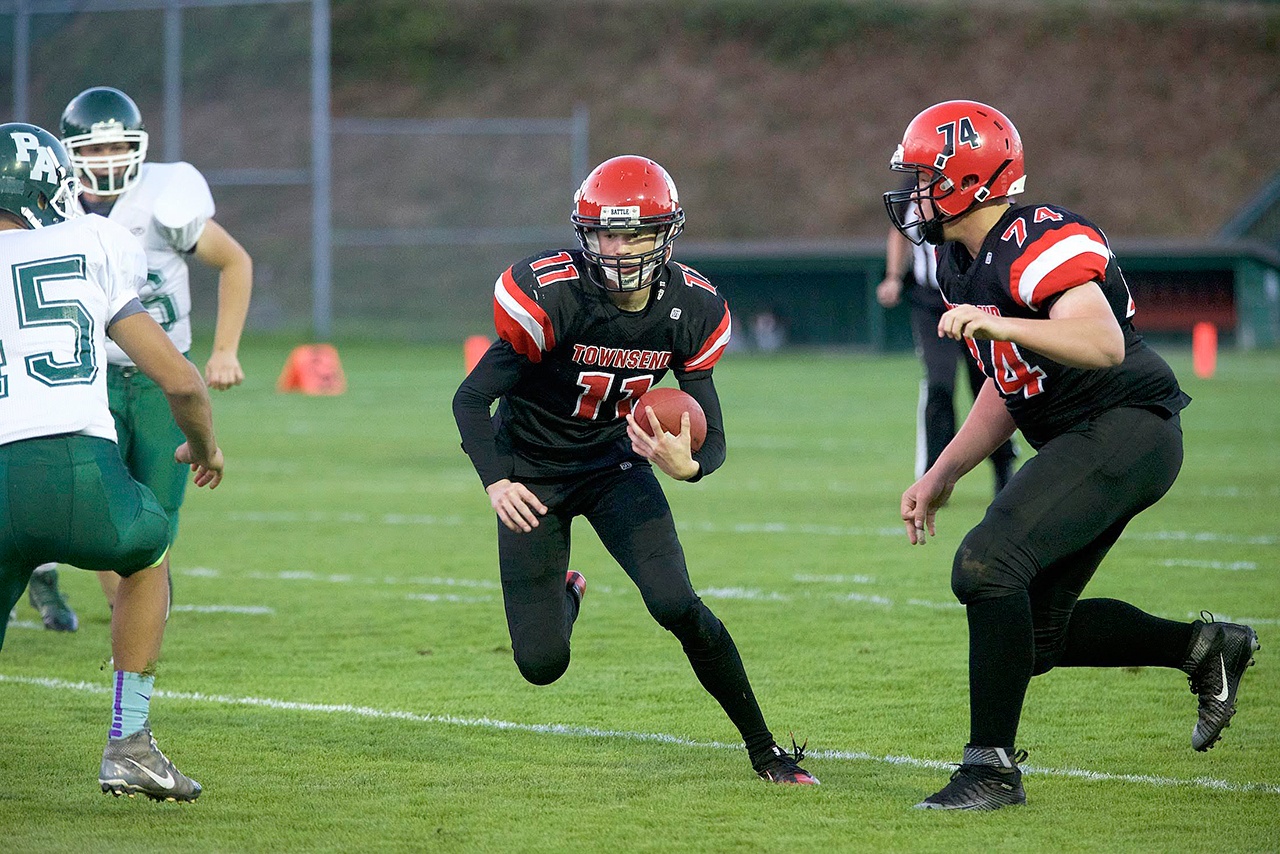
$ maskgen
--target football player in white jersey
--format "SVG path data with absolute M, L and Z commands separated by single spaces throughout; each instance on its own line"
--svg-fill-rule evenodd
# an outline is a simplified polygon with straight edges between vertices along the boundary
M 102 215 L 126 228 L 142 242 L 147 257 L 147 275 L 138 292 L 143 305 L 164 329 L 180 352 L 187 354 L 191 346 L 191 297 L 186 256 L 191 255 L 219 271 L 218 313 L 213 346 L 203 374 L 210 388 L 224 390 L 244 381 L 237 353 L 252 288 L 252 262 L 248 252 L 213 219 L 215 206 L 207 184 L 199 171 L 188 163 L 146 163 L 148 137 L 138 107 L 128 95 L 111 87 L 92 87 L 70 100 L 61 117 L 61 135 L 83 190 L 79 199 L 85 211 Z M 120 451 L 131 473 L 153 491 L 170 518 L 170 542 L 175 541 L 186 482 L 186 470 L 171 459 L 174 442 L 182 440 L 159 390 L 119 347 L 107 342 L 109 404 L 116 420 Z M 28 598 L 40 612 L 47 628 L 74 632 L 79 621 L 58 590 L 56 568 L 42 565 L 33 577 Z M 109 572 L 98 575 L 109 604 L 113 604 L 119 579 Z
M 107 336 L 160 388 L 182 436 L 169 453 L 182 468 L 193 470 L 197 486 L 217 487 L 222 478 L 223 458 L 214 436 L 210 402 L 204 380 L 140 303 L 136 289 L 147 280 L 146 258 L 139 244 L 122 227 L 98 216 L 73 217 L 76 184 L 69 157 L 55 136 L 32 124 L 0 124 L 0 277 L 14 283 L 0 291 L 0 489 L 7 499 L 0 503 L 0 614 L 8 611 L 21 595 L 35 566 L 54 561 L 122 576 L 112 617 L 112 653 L 115 670 L 112 720 L 99 774 L 100 788 L 117 796 L 143 794 L 155 800 L 194 801 L 201 786 L 181 773 L 157 747 L 149 726 L 149 705 L 169 599 L 165 558 L 169 544 L 168 518 L 150 490 L 129 476 L 116 446 L 116 427 L 107 403 Z

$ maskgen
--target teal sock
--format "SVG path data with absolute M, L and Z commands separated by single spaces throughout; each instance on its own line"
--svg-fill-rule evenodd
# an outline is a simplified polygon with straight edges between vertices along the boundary
M 115 739 L 125 738 L 141 730 L 146 723 L 149 713 L 149 708 L 155 677 L 122 671 L 116 671 L 115 687 L 111 726 L 108 737 Z

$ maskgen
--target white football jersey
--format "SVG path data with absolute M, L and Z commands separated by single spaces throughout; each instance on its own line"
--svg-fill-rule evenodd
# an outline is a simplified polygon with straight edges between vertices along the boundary
M 146 258 L 139 243 L 120 227 L 97 215 L 88 215 L 36 230 L 0 230 L 0 278 L 11 281 L 13 287 L 0 287 L 0 445 L 35 437 L 75 433 L 117 440 L 107 393 L 107 324 L 137 295 L 137 289 L 147 281 Z
M 140 240 L 146 253 L 148 269 L 147 280 L 139 290 L 139 296 L 150 314 L 165 330 L 179 351 L 185 353 L 190 349 L 192 337 L 190 321 L 191 300 L 189 274 L 185 256 L 193 250 L 216 208 L 207 183 L 196 167 L 184 162 L 143 164 L 138 182 L 115 201 L 108 218 L 123 226 Z M 131 361 L 118 346 L 108 341 L 108 358 L 111 364 L 130 365 Z

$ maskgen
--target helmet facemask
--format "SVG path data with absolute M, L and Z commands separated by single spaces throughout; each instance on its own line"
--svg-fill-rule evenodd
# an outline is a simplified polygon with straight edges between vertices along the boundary
M 633 228 L 578 226 L 577 233 L 585 255 L 604 275 L 595 279 L 595 284 L 609 291 L 625 292 L 641 290 L 650 286 L 670 258 L 673 242 L 683 228 L 682 221 L 661 226 L 648 226 Z M 601 249 L 600 236 L 602 232 L 652 239 L 651 248 L 633 254 L 619 255 L 605 254 Z
M 926 241 L 934 246 L 944 243 L 942 226 L 958 218 L 967 212 L 967 208 L 955 214 L 945 214 L 943 208 L 946 199 L 955 193 L 956 188 L 953 182 L 942 172 L 925 167 L 896 163 L 891 167 L 896 171 L 907 173 L 914 178 L 912 185 L 899 190 L 887 192 L 883 196 L 886 209 L 893 226 L 916 246 Z M 925 201 L 932 216 L 925 217 Z
M 22 205 L 18 212 L 34 230 L 82 215 L 78 200 L 79 187 L 76 178 L 69 171 L 59 167 L 58 188 L 51 197 L 43 192 L 38 193 L 32 204 Z
M 117 122 L 105 122 L 94 125 L 90 132 L 63 139 L 84 191 L 96 196 L 117 196 L 128 190 L 137 182 L 148 149 L 148 135 L 146 131 L 126 129 Z M 131 150 L 115 154 L 87 154 L 84 148 L 121 142 L 131 145 Z
M 37 203 L 42 210 L 52 210 L 56 215 L 56 222 L 81 216 L 83 211 L 79 203 L 80 185 L 72 171 L 59 168 L 58 188 L 51 198 L 41 195 Z M 39 217 L 24 208 L 23 215 L 36 229 L 50 223 L 48 214 Z

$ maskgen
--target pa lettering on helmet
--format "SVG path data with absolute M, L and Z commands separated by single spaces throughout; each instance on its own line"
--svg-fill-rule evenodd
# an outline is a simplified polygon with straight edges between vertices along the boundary
M 60 222 L 76 214 L 77 185 L 67 152 L 57 138 L 38 126 L 22 123 L 0 124 L 0 209 L 18 217 L 28 228 L 39 228 Z
M 61 165 L 50 145 L 42 143 L 39 136 L 35 133 L 23 130 L 14 130 L 8 133 L 14 144 L 17 162 L 29 164 L 29 178 L 34 181 L 44 181 L 55 186 L 63 176 L 59 172 Z

